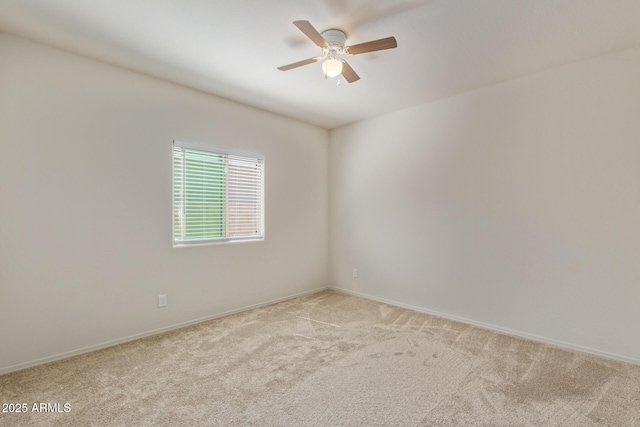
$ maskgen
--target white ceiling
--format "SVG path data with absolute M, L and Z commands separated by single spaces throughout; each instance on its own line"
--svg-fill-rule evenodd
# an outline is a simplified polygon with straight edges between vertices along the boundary
M 291 117 L 326 128 L 334 127 L 500 82 L 576 61 L 640 45 L 640 0 L 107 0 L 0 0 L 0 28 L 4 31 Z M 320 62 L 285 72 L 277 70 L 278 66 L 319 55 L 321 51 L 291 23 L 295 20 L 308 20 L 320 31 L 337 27 L 348 33 L 347 45 L 394 35 L 399 48 L 346 58 L 362 79 L 352 84 L 323 78 Z

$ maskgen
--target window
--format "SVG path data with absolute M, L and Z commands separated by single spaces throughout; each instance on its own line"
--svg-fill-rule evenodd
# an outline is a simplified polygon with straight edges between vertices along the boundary
M 173 147 L 173 236 L 174 246 L 178 246 L 196 243 L 262 239 L 264 235 L 263 227 L 263 159 L 260 155 L 232 152 L 227 150 L 209 149 L 199 149 L 188 144 L 175 141 Z

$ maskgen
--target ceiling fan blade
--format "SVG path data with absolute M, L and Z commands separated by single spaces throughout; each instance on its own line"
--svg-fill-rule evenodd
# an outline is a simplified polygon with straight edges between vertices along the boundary
M 394 36 L 372 41 L 354 45 L 347 47 L 348 53 L 353 55 L 370 52 L 388 49 L 395 48 L 397 47 L 397 42 Z
M 317 62 L 321 59 L 323 58 L 319 57 L 313 57 L 315 58 L 311 58 L 293 63 L 286 65 L 278 67 L 278 69 L 282 71 L 286 71 L 302 66 Z
M 297 27 L 310 39 L 317 45 L 320 47 L 325 47 L 329 46 L 328 42 L 324 39 L 320 33 L 313 27 L 309 21 L 299 20 L 292 23 Z
M 347 83 L 352 83 L 360 79 L 360 78 L 357 74 L 353 69 L 346 61 L 342 60 L 342 76 L 349 82 Z

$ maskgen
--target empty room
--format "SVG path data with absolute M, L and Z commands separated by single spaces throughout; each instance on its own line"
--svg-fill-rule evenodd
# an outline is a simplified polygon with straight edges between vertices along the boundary
M 0 0 L 0 359 L 0 426 L 640 426 L 640 0 Z

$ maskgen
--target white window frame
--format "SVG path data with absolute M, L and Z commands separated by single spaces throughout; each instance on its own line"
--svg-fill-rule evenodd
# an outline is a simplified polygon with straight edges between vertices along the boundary
M 185 247 L 222 244 L 231 243 L 264 241 L 265 237 L 265 204 L 264 195 L 265 189 L 264 185 L 265 173 L 265 156 L 262 154 L 231 149 L 214 147 L 182 141 L 174 140 L 172 146 L 172 183 L 171 187 L 172 199 L 172 243 L 174 248 Z M 174 147 L 178 147 L 190 150 L 194 150 L 217 154 L 235 156 L 259 160 L 261 164 L 261 173 L 259 182 L 260 188 L 260 234 L 253 236 L 210 238 L 186 240 L 178 240 L 175 238 L 176 234 L 175 201 L 174 185 L 175 181 L 174 154 Z M 228 187 L 225 196 L 225 212 L 229 208 L 228 199 Z M 224 229 L 228 230 L 228 224 L 230 215 L 226 214 L 225 219 L 227 225 Z

